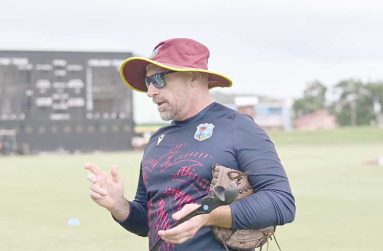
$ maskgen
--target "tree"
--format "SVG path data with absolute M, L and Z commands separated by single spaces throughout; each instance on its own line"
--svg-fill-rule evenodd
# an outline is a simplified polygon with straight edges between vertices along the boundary
M 335 87 L 335 91 L 338 95 L 338 99 L 333 102 L 331 106 L 332 114 L 333 112 L 336 116 L 337 121 L 341 126 L 350 125 L 354 126 L 359 125 L 367 125 L 371 123 L 374 119 L 373 100 L 371 90 L 364 84 L 360 81 L 352 80 L 344 80 L 339 82 Z M 371 88 L 375 88 L 375 86 L 371 86 Z
M 297 99 L 295 100 L 293 104 L 293 108 L 295 116 L 295 119 L 322 109 L 326 107 L 326 97 L 327 87 L 320 82 L 319 81 L 315 81 L 310 83 L 309 83 L 304 90 L 303 94 L 303 98 Z
M 370 82 L 372 83 L 367 83 L 365 87 L 369 91 L 372 103 L 373 110 L 374 114 L 374 119 L 377 124 L 382 124 L 383 120 L 383 82 Z

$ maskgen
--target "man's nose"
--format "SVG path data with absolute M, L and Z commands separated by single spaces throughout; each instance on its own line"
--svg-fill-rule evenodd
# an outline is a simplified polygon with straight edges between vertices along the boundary
M 158 87 L 157 89 L 153 84 L 151 84 L 148 86 L 147 95 L 147 96 L 151 98 L 152 97 L 155 95 L 158 95 L 159 91 Z

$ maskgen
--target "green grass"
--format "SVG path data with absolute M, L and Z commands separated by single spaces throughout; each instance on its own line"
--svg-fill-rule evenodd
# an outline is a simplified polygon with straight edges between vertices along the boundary
M 373 164 L 377 157 L 383 155 L 383 130 L 366 128 L 348 128 L 331 131 L 280 133 L 270 133 L 273 139 L 289 177 L 297 205 L 297 214 L 294 223 L 277 228 L 277 237 L 283 251 L 364 250 L 374 251 L 383 250 L 383 244 L 380 239 L 383 222 L 383 167 Z M 59 250 L 89 250 L 93 251 L 110 250 L 147 250 L 147 240 L 127 232 L 114 222 L 108 213 L 91 201 L 88 195 L 88 183 L 85 172 L 82 167 L 84 163 L 91 161 L 97 163 L 106 170 L 113 164 L 118 164 L 125 181 L 126 196 L 130 198 L 135 194 L 141 151 L 129 153 L 101 153 L 86 155 L 57 155 L 0 157 L 0 194 L 1 198 L 0 215 L 0 250 Z M 67 226 L 67 220 L 72 217 L 78 218 L 82 223 L 78 226 Z M 272 242 L 269 251 L 277 250 L 276 245 Z
M 277 131 L 269 133 L 272 139 L 273 139 L 275 144 L 307 144 L 311 145 L 316 144 L 338 144 L 353 143 L 351 144 L 360 143 L 383 143 L 383 128 L 359 127 L 346 127 L 341 129 L 331 130 L 309 131 L 301 131 L 281 132 Z

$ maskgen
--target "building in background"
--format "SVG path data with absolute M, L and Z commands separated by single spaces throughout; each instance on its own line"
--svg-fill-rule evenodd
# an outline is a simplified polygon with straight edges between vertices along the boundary
M 85 52 L 63 51 L 0 51 L 0 152 L 6 153 L 10 152 L 31 153 L 56 151 L 83 152 L 100 150 L 107 151 L 127 150 L 131 148 L 131 142 L 134 131 L 132 91 L 124 86 L 119 75 L 119 69 L 121 61 L 133 55 L 127 52 Z
M 298 129 L 299 130 L 309 130 L 328 129 L 333 129 L 337 127 L 338 127 L 335 116 L 329 113 L 327 110 L 323 109 L 306 115 L 299 118 L 294 121 L 294 128 Z
M 224 94 L 219 92 L 214 92 L 216 93 L 212 93 L 213 97 L 219 102 L 225 105 L 242 113 L 247 114 L 251 117 L 262 127 L 269 130 L 283 130 L 288 131 L 292 129 L 291 114 L 291 106 L 292 102 L 287 99 L 279 99 L 268 97 L 253 95 Z

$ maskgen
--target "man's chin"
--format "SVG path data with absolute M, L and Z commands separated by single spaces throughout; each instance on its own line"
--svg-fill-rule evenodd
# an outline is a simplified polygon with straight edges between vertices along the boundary
M 162 120 L 166 121 L 170 121 L 174 119 L 175 116 L 174 115 L 169 113 L 170 112 L 160 112 L 160 116 Z

